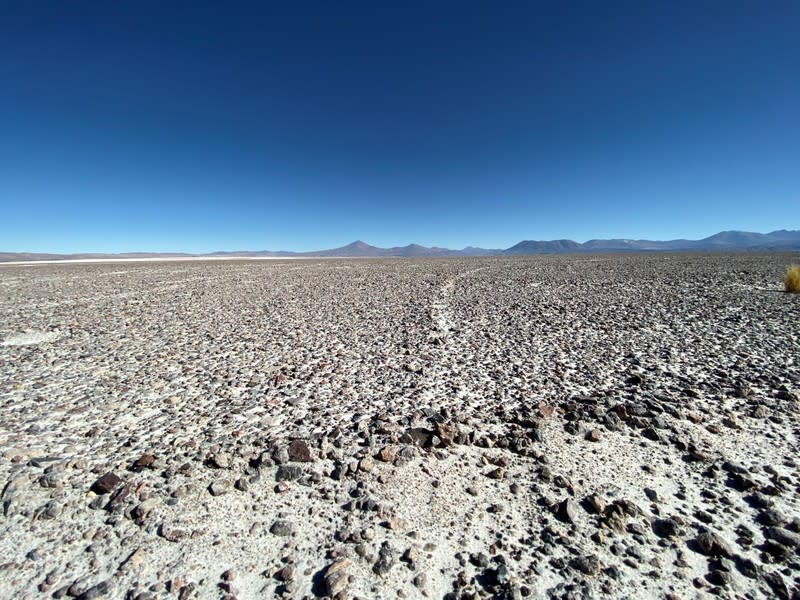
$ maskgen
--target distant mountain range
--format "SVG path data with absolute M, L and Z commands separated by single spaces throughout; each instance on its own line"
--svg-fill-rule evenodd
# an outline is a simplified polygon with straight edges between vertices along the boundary
M 666 252 L 755 251 L 775 251 L 800 250 L 800 230 L 778 230 L 766 234 L 740 231 L 724 231 L 700 240 L 681 239 L 664 241 L 621 239 L 595 239 L 582 243 L 566 239 L 543 241 L 526 240 L 506 249 L 488 249 L 469 247 L 458 250 L 412 244 L 400 247 L 382 248 L 372 246 L 360 240 L 339 248 L 307 252 L 275 251 L 223 251 L 205 254 L 169 253 L 73 254 L 55 254 L 0 252 L 0 262 L 91 259 L 211 257 L 273 257 L 277 258 L 328 257 L 422 257 L 489 256 L 586 253 Z

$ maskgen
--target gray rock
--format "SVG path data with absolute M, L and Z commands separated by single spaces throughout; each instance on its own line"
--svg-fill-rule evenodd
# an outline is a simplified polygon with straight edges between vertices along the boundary
M 49 489 L 58 489 L 63 487 L 63 475 L 59 473 L 48 473 L 39 478 L 39 482 L 41 487 Z
M 605 512 L 607 505 L 606 500 L 597 494 L 591 494 L 584 499 L 584 505 L 592 512 L 596 514 L 601 514 Z
M 586 575 L 592 576 L 597 575 L 600 571 L 600 563 L 598 557 L 595 555 L 587 555 L 573 558 L 569 564 L 573 568 Z
M 230 467 L 231 463 L 231 454 L 224 452 L 219 452 L 210 457 L 209 462 L 213 467 L 221 469 L 226 469 Z
M 30 484 L 27 475 L 23 473 L 11 478 L 5 486 L 2 493 L 3 509 L 4 515 L 11 516 L 18 513 L 22 503 L 22 498 L 24 494 L 24 490 L 28 488 Z
M 578 508 L 577 504 L 570 498 L 566 498 L 557 505 L 555 513 L 557 518 L 562 521 L 574 524 L 577 522 Z
M 395 562 L 395 553 L 388 541 L 384 541 L 379 551 L 378 559 L 373 566 L 373 572 L 382 576 L 388 573 L 394 564 Z
M 272 454 L 272 459 L 276 464 L 281 465 L 289 461 L 289 455 L 288 450 L 285 446 L 280 446 L 275 448 Z
M 286 464 L 278 467 L 276 474 L 276 481 L 292 481 L 300 479 L 303 475 L 304 472 L 302 467 L 298 465 L 290 465 Z
M 662 519 L 657 519 L 653 521 L 652 526 L 653 532 L 660 537 L 669 538 L 674 538 L 679 537 L 682 533 L 681 523 L 673 517 Z
M 754 561 L 745 557 L 737 557 L 735 563 L 737 568 L 742 575 L 751 579 L 758 579 L 761 575 L 761 569 Z
M 707 580 L 714 585 L 718 586 L 727 587 L 733 583 L 733 574 L 727 571 L 721 569 L 711 570 L 707 576 Z
M 352 564 L 350 560 L 346 558 L 341 558 L 328 565 L 323 576 L 322 589 L 324 594 L 331 597 L 335 597 L 339 594 L 347 589 L 349 582 L 349 575 L 348 571 Z
M 110 581 L 103 581 L 91 587 L 78 596 L 76 600 L 92 600 L 106 596 L 112 593 L 113 588 Z
M 800 534 L 795 533 L 781 527 L 768 527 L 764 529 L 764 536 L 769 539 L 791 548 L 797 548 L 800 544 Z
M 272 524 L 270 528 L 270 532 L 274 535 L 284 537 L 291 536 L 294 532 L 294 526 L 291 522 L 284 520 L 277 520 Z
M 413 428 L 407 430 L 400 439 L 400 441 L 406 444 L 412 444 L 421 447 L 426 447 L 431 445 L 433 435 L 432 431 L 422 428 Z
M 695 547 L 699 552 L 708 556 L 721 556 L 728 557 L 732 556 L 732 552 L 730 546 L 718 535 L 712 532 L 702 532 L 694 539 Z
M 218 479 L 211 483 L 208 489 L 212 496 L 219 496 L 228 493 L 230 490 L 231 484 L 229 480 L 225 479 Z
M 773 509 L 767 509 L 758 514 L 758 521 L 762 524 L 768 526 L 778 526 L 782 525 L 786 522 L 786 518 L 780 511 Z
M 790 593 L 788 588 L 781 575 L 778 572 L 774 571 L 764 575 L 764 579 L 778 598 L 782 600 L 788 600 L 790 597 Z

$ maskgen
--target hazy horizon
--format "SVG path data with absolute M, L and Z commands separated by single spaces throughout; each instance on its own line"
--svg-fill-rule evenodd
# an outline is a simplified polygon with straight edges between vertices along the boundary
M 530 3 L 379 6 L 372 3 L 280 5 L 194 3 L 187 7 L 144 2 L 126 6 L 43 2 L 0 6 L 0 129 L 0 251 L 53 253 L 168 252 L 205 253 L 224 250 L 308 251 L 339 247 L 359 238 L 381 248 L 417 243 L 424 246 L 507 248 L 522 240 L 700 239 L 724 230 L 765 231 L 800 228 L 800 146 L 800 77 L 800 3 L 582 3 L 545 7 Z
M 427 249 L 435 249 L 457 251 L 466 250 L 472 248 L 476 250 L 503 251 L 523 242 L 550 242 L 569 241 L 581 244 L 594 241 L 609 241 L 618 240 L 632 242 L 670 242 L 683 240 L 689 242 L 700 241 L 719 234 L 734 233 L 765 235 L 787 231 L 794 234 L 800 234 L 800 230 L 774 230 L 770 232 L 750 232 L 734 230 L 723 230 L 702 238 L 692 239 L 684 237 L 667 240 L 659 240 L 640 238 L 589 238 L 585 240 L 560 239 L 540 240 L 522 239 L 507 247 L 495 248 L 488 248 L 469 244 L 459 247 L 447 247 L 436 244 L 421 244 L 413 241 L 392 246 L 380 246 L 362 238 L 330 247 L 318 247 L 307 250 L 297 250 L 291 247 L 281 248 L 221 248 L 205 252 L 193 252 L 179 249 L 175 250 L 147 249 L 142 250 L 108 251 L 42 252 L 23 250 L 11 250 L 0 247 L 0 254 L 62 255 L 66 256 L 94 254 L 99 255 L 153 254 L 183 254 L 191 256 L 206 256 L 218 253 L 230 254 L 241 253 L 255 253 L 262 252 L 298 254 L 320 252 L 340 249 L 362 244 L 368 247 L 383 250 L 398 248 L 419 247 Z M 795 235 L 798 243 L 786 247 L 791 250 L 800 245 L 800 235 Z

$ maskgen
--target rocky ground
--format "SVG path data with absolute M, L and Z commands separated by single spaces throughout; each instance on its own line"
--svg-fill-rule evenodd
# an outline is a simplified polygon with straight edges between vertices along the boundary
M 800 437 L 800 297 L 780 292 L 784 269 L 796 256 L 738 254 L 407 260 L 249 261 L 0 266 L 0 598 L 119 598 L 585 598 L 800 597 Z

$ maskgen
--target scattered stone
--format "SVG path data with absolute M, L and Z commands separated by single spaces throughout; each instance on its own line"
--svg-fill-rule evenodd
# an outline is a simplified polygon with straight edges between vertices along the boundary
M 287 453 L 290 461 L 299 462 L 312 462 L 313 460 L 311 450 L 306 442 L 302 440 L 293 440 L 288 446 Z
M 229 492 L 231 485 L 230 481 L 226 479 L 218 479 L 211 483 L 208 489 L 212 496 L 220 496 Z
M 151 468 L 155 461 L 155 456 L 149 453 L 145 453 L 132 464 L 132 470 L 138 472 L 148 468 Z
M 300 479 L 304 474 L 303 468 L 298 465 L 280 465 L 276 472 L 276 481 L 294 481 Z
M 743 557 L 736 557 L 736 566 L 740 573 L 746 577 L 756 580 L 760 578 L 761 574 L 761 569 L 755 562 L 750 559 Z
M 373 566 L 373 571 L 378 575 L 382 576 L 387 574 L 395 563 L 395 559 L 394 557 L 395 553 L 388 541 L 384 541 L 380 547 L 378 559 Z
M 375 465 L 374 459 L 370 456 L 366 456 L 359 461 L 359 469 L 364 472 L 370 472 L 374 469 Z
M 291 536 L 294 532 L 294 527 L 292 523 L 288 521 L 284 520 L 277 520 L 272 524 L 270 528 L 270 532 L 274 535 L 284 537 Z
M 443 261 L 324 261 L 244 263 L 16 266 L 0 269 L 5 338 L 29 325 L 60 332 L 58 343 L 0 347 L 0 399 L 3 421 L 0 587 L 8 598 L 126 597 L 135 600 L 258 597 L 452 598 L 458 600 L 640 596 L 782 598 L 800 597 L 800 518 L 795 518 L 800 481 L 796 447 L 800 377 L 793 350 L 796 315 L 785 296 L 750 292 L 778 286 L 774 256 L 751 255 L 610 257 L 585 263 L 585 257 L 462 259 Z M 594 470 L 591 458 L 624 462 L 625 478 L 609 464 Z M 448 334 L 438 347 L 426 338 L 432 324 Z M 253 554 L 252 542 L 266 535 L 273 541 Z M 204 572 L 192 560 L 212 556 Z
M 695 546 L 700 553 L 710 556 L 715 556 L 732 557 L 732 552 L 729 545 L 718 535 L 712 532 L 701 532 L 694 540 Z
M 599 442 L 602 437 L 601 431 L 597 429 L 593 429 L 586 433 L 586 440 L 593 442 Z
M 103 581 L 91 587 L 79 595 L 77 596 L 77 600 L 92 600 L 107 596 L 112 592 L 113 588 L 110 581 Z
M 402 530 L 408 528 L 408 522 L 404 519 L 397 517 L 388 518 L 384 525 L 391 530 Z
M 653 532 L 660 537 L 667 538 L 676 538 L 682 535 L 682 524 L 677 518 L 673 517 L 661 519 L 655 519 L 652 524 Z
M 221 469 L 228 469 L 231 465 L 231 455 L 226 452 L 220 452 L 213 455 L 209 458 L 209 464 L 213 467 Z
M 392 446 L 387 446 L 381 449 L 378 456 L 381 461 L 391 463 L 395 461 L 397 457 L 397 448 Z
M 585 498 L 584 502 L 589 511 L 598 514 L 602 514 L 605 512 L 607 505 L 606 501 L 600 496 L 597 494 L 591 494 Z
M 557 518 L 562 521 L 573 524 L 577 522 L 578 508 L 577 504 L 570 498 L 566 498 L 559 503 L 556 507 L 555 513 Z
M 295 574 L 295 568 L 291 565 L 287 565 L 276 572 L 274 576 L 278 581 L 287 582 L 293 581 Z
M 554 407 L 543 402 L 539 402 L 538 409 L 539 413 L 542 418 L 549 419 L 553 417 L 555 413 L 555 407 Z
M 413 580 L 413 584 L 418 588 L 422 590 L 426 589 L 427 583 L 427 577 L 425 573 L 418 573 Z
M 123 482 L 115 473 L 108 472 L 96 480 L 92 485 L 90 489 L 93 492 L 99 495 L 107 494 L 111 492 Z
M 775 571 L 767 573 L 762 576 L 778 599 L 785 600 L 789 600 L 790 596 L 789 590 L 781 575 Z
M 727 587 L 733 583 L 733 577 L 731 573 L 727 571 L 720 569 L 716 569 L 709 572 L 707 576 L 707 580 L 714 585 L 718 586 Z
M 766 527 L 764 530 L 764 534 L 765 538 L 772 540 L 784 546 L 792 548 L 797 548 L 800 544 L 800 534 L 788 530 L 781 527 Z
M 323 576 L 323 593 L 328 596 L 335 597 L 346 590 L 349 584 L 349 570 L 352 564 L 350 560 L 346 558 L 341 558 L 328 565 Z
M 402 443 L 411 444 L 421 447 L 427 447 L 432 444 L 433 432 L 423 428 L 413 428 L 408 430 L 402 435 L 400 440 Z
M 575 569 L 586 575 L 593 576 L 597 575 L 600 571 L 600 561 L 596 555 L 587 555 L 581 556 L 575 558 L 570 561 L 570 566 Z
M 487 473 L 487 476 L 492 479 L 499 480 L 504 479 L 505 475 L 505 469 L 501 467 L 497 467 L 499 468 L 494 469 Z

